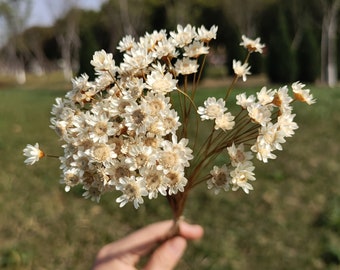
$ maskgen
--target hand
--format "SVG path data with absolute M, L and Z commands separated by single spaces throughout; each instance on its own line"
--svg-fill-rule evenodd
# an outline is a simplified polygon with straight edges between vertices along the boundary
M 117 241 L 104 246 L 98 253 L 92 270 L 125 270 L 136 269 L 135 266 L 138 263 L 142 256 L 146 255 L 155 248 L 144 268 L 148 270 L 156 269 L 169 270 L 175 267 L 186 249 L 187 241 L 189 239 L 198 239 L 202 237 L 203 233 L 203 228 L 198 225 L 192 225 L 180 220 L 179 231 L 178 235 L 163 242 L 158 246 L 157 246 L 164 238 L 174 222 L 169 220 L 155 223 L 147 226 Z

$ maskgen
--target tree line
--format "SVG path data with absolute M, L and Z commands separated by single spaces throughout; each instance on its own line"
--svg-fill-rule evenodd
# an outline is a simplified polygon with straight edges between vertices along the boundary
M 59 69 L 63 71 L 66 79 L 85 72 L 93 77 L 93 72 L 90 63 L 94 51 L 102 49 L 113 53 L 119 62 L 119 55 L 115 49 L 120 39 L 127 34 L 137 37 L 153 30 L 168 29 L 175 29 L 177 24 L 204 25 L 208 27 L 215 24 L 219 27 L 217 40 L 212 45 L 216 48 L 223 48 L 226 68 L 230 71 L 233 59 L 243 59 L 244 53 L 239 45 L 241 35 L 244 34 L 252 38 L 259 36 L 266 47 L 264 57 L 258 56 L 251 59 L 252 73 L 265 73 L 273 83 L 286 83 L 298 79 L 304 82 L 314 82 L 318 79 L 331 86 L 335 85 L 340 75 L 340 43 L 338 24 L 338 17 L 340 10 L 340 0 L 208 0 L 192 0 L 188 1 L 172 0 L 110 0 L 104 3 L 99 11 L 83 10 L 70 5 L 65 15 L 55 21 L 52 27 L 31 27 L 24 30 L 25 13 L 21 16 L 14 16 L 15 4 L 26 3 L 26 10 L 30 9 L 29 1 L 9 0 L 0 2 L 0 15 L 7 25 L 9 38 L 0 51 L 1 72 L 16 74 L 19 80 L 28 71 L 42 74 Z

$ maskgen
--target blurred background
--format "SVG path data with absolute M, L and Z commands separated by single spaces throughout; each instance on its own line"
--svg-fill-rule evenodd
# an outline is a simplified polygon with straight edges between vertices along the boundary
M 119 40 L 127 34 L 137 37 L 147 31 L 166 29 L 175 29 L 177 24 L 190 24 L 199 26 L 203 23 L 207 28 L 214 24 L 219 26 L 218 38 L 214 45 L 209 63 L 230 74 L 232 58 L 241 59 L 244 55 L 243 49 L 239 47 L 241 33 L 253 38 L 260 36 L 267 47 L 265 64 L 263 58 L 259 56 L 253 60 L 252 74 L 264 73 L 273 82 L 288 82 L 298 79 L 305 82 L 314 82 L 318 80 L 331 86 L 335 86 L 340 70 L 340 54 L 335 53 L 340 49 L 338 22 L 339 0 L 246 0 L 242 1 L 230 0 L 214 0 L 208 1 L 192 0 L 188 1 L 164 0 L 117 0 L 113 1 L 101 0 L 62 0 L 58 1 L 48 0 L 0 0 L 0 43 L 1 47 L 0 56 L 0 74 L 14 74 L 18 83 L 26 83 L 26 73 L 41 75 L 55 71 L 62 70 L 66 80 L 82 72 L 93 73 L 89 63 L 95 50 L 104 49 L 111 52 L 116 56 L 116 47 Z
M 208 28 L 218 25 L 217 39 L 213 41 L 202 83 L 201 96 L 223 96 L 232 76 L 232 59 L 243 60 L 246 52 L 239 45 L 242 33 L 251 38 L 260 37 L 266 47 L 263 55 L 252 55 L 250 61 L 252 75 L 247 82 L 236 84 L 237 91 L 257 91 L 264 85 L 274 88 L 298 80 L 306 83 L 318 101 L 312 107 L 296 104 L 296 120 L 300 126 L 295 137 L 288 140 L 277 159 L 266 164 L 257 163 L 255 189 L 249 196 L 237 191 L 214 195 L 203 185 L 197 189 L 189 200 L 185 216 L 189 221 L 202 224 L 205 229 L 205 238 L 199 242 L 191 243 L 178 269 L 340 269 L 340 168 L 339 164 L 340 90 L 338 79 L 340 75 L 340 0 L 188 0 L 0 0 L 0 261 L 0 269 L 90 269 L 95 255 L 101 246 L 152 222 L 172 217 L 165 198 L 147 202 L 137 211 L 130 205 L 120 209 L 114 201 L 116 197 L 108 194 L 98 204 L 82 199 L 83 190 L 75 188 L 67 195 L 59 183 L 59 160 L 43 160 L 33 167 L 24 166 L 22 152 L 26 144 L 38 141 L 49 153 L 60 154 L 59 141 L 49 126 L 50 109 L 55 99 L 71 89 L 71 78 L 86 72 L 93 80 L 94 74 L 90 64 L 94 51 L 103 49 L 113 54 L 118 64 L 122 55 L 115 49 L 120 39 L 127 34 L 137 38 L 144 33 L 162 29 L 175 30 L 178 24 L 204 25 Z

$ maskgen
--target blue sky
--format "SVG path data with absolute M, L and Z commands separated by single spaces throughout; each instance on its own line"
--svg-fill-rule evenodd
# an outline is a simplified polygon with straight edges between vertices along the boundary
M 28 26 L 43 25 L 47 26 L 53 24 L 54 20 L 62 15 L 70 4 L 70 3 L 74 3 L 79 6 L 85 9 L 93 9 L 98 10 L 103 2 L 107 0 L 32 0 L 32 6 L 31 15 L 28 21 Z

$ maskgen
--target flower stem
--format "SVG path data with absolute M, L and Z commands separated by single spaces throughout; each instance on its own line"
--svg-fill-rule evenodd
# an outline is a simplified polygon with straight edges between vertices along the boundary
M 46 157 L 57 158 L 59 159 L 59 156 L 54 155 L 46 154 Z

